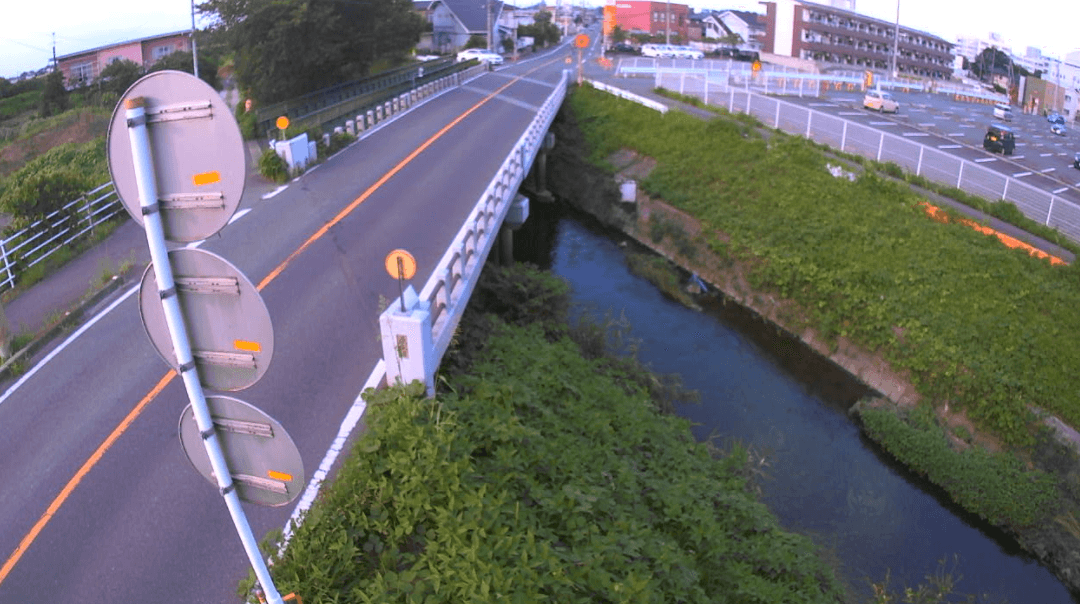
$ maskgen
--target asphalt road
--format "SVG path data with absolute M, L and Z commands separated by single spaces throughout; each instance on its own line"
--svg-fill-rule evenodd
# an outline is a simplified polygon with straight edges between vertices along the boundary
M 506 67 L 448 91 L 387 124 L 270 197 L 264 187 L 244 195 L 238 220 L 200 246 L 230 260 L 256 284 L 351 202 L 365 195 L 364 201 L 296 256 L 262 292 L 275 328 L 275 357 L 263 380 L 236 395 L 280 421 L 298 445 L 309 477 L 315 470 L 380 356 L 378 324 L 380 301 L 396 298 L 397 286 L 384 271 L 383 258 L 391 249 L 406 248 L 416 257 L 419 271 L 413 282 L 418 291 L 502 161 L 559 79 L 564 53 Z M 18 388 L 0 398 L 0 424 L 9 436 L 0 442 L 0 551 L 22 553 L 3 562 L 11 572 L 0 576 L 0 602 L 170 602 L 183 603 L 239 601 L 234 589 L 249 567 L 220 495 L 190 467 L 177 440 L 177 421 L 188 400 L 179 380 L 167 381 L 167 368 L 144 334 L 135 297 L 120 291 L 107 312 L 40 366 Z M 244 505 L 257 537 L 283 527 L 293 507 L 270 508 Z M 410 154 L 481 101 L 482 105 L 410 160 Z M 113 443 L 88 467 L 88 461 L 113 434 Z M 397 172 L 375 189 L 376 183 L 393 169 Z

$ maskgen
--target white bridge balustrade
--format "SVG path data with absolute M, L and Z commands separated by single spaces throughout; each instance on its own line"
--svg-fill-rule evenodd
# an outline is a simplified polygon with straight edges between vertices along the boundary
M 543 145 L 545 137 L 566 94 L 568 73 L 564 71 L 559 83 L 541 107 L 487 187 L 418 296 L 407 291 L 404 297 L 406 312 L 401 311 L 402 302 L 400 298 L 391 303 L 380 317 L 381 337 L 387 384 L 404 383 L 419 380 L 426 384 L 429 395 L 434 393 L 434 373 L 446 350 L 479 277 L 485 261 L 522 183 Z

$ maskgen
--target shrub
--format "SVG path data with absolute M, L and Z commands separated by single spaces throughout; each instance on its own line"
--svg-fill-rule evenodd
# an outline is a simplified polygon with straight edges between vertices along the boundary
M 288 169 L 284 159 L 279 156 L 274 150 L 267 148 L 263 153 L 259 160 L 259 170 L 261 175 L 270 180 L 279 183 L 284 183 L 288 178 Z

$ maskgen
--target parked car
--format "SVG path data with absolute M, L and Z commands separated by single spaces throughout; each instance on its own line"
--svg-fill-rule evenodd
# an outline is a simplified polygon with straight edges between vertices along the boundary
M 884 113 L 884 112 L 899 113 L 899 103 L 889 93 L 878 90 L 869 90 L 864 94 L 863 107 L 865 108 L 878 111 Z
M 704 55 L 703 51 L 687 46 L 671 46 L 671 56 L 675 58 L 691 59 L 696 60 L 703 59 Z
M 1080 152 L 1077 152 L 1074 157 L 1073 167 L 1079 170 L 1080 170 Z
M 756 62 L 760 62 L 760 56 L 757 51 L 749 50 L 738 50 L 734 58 L 741 61 Z
M 609 48 L 609 52 L 618 53 L 639 54 L 639 50 L 632 45 L 627 43 L 616 43 Z
M 1001 152 L 1005 155 L 1011 155 L 1015 147 L 1015 133 L 1009 128 L 1000 124 L 992 124 L 988 128 L 983 141 L 983 148 L 991 152 Z
M 503 64 L 504 60 L 502 56 L 494 52 L 479 48 L 472 48 L 458 52 L 455 59 L 460 62 L 476 59 L 483 63 L 498 65 Z
M 648 43 L 641 46 L 641 54 L 643 57 L 658 58 L 667 58 L 672 56 L 671 46 L 664 44 L 656 44 Z
M 710 55 L 723 58 L 736 58 L 739 52 L 738 48 L 728 47 L 718 47 L 709 53 Z
M 1067 131 L 1065 126 L 1060 123 L 1053 123 L 1051 126 L 1051 133 L 1061 136 L 1065 136 Z
M 1047 121 L 1052 124 L 1060 124 L 1064 125 L 1065 121 L 1064 117 L 1057 113 L 1052 113 L 1047 116 Z

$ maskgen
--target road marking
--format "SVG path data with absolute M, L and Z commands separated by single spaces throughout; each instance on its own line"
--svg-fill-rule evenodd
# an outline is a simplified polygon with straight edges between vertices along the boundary
M 940 145 L 936 148 L 943 149 L 952 149 L 961 148 L 962 146 L 963 145 L 955 144 L 948 144 L 946 145 Z
M 1065 152 L 1060 152 L 1056 155 L 1061 156 L 1066 156 L 1069 154 Z
M 155 387 L 148 392 L 101 444 L 67 483 L 0 568 L 0 586 L 29 547 L 86 475 L 100 460 L 106 452 L 144 410 L 176 376 L 175 371 L 169 370 L 159 381 Z M 433 135 L 408 155 L 304 242 L 256 286 L 260 292 L 278 276 L 293 260 L 347 216 L 391 178 L 451 129 L 503 91 L 516 83 L 517 79 L 507 83 L 479 101 Z M 58 347 L 32 368 L 0 397 L 0 404 L 70 343 L 139 289 L 136 285 L 73 334 Z M 538 66 L 520 77 L 524 77 L 554 62 L 554 60 Z
M 962 136 L 965 134 L 962 132 L 952 132 L 947 134 L 947 136 L 957 137 L 958 136 Z
M 1013 174 L 1012 177 L 1017 178 L 1019 178 L 1033 174 L 1033 173 L 1029 171 L 1024 171 L 1026 172 L 1021 172 Z
M 250 212 L 251 212 L 252 208 L 246 208 L 236 212 L 228 221 L 227 225 L 230 225 L 237 221 L 244 216 Z
M 931 134 L 921 132 L 907 132 L 900 135 L 906 137 L 927 137 Z
M 1026 157 L 1023 155 L 1017 155 L 1013 156 L 1013 160 L 1022 159 Z
M 898 125 L 894 122 L 888 121 L 873 121 L 869 122 L 870 125 L 881 126 L 893 126 Z
M 860 112 L 845 112 L 841 111 L 843 112 L 838 112 L 838 115 L 845 116 L 858 116 L 865 115 L 864 113 Z
M 289 185 L 281 185 L 275 189 L 275 190 L 262 195 L 261 198 L 263 200 L 267 200 L 272 198 L 287 189 Z
M 1041 170 L 1040 169 L 1040 173 L 1044 173 L 1043 174 L 1051 172 L 1056 171 L 1056 168 L 1053 167 L 1045 169 Z
M 982 163 L 996 161 L 997 159 L 998 158 L 994 158 L 990 157 L 991 158 L 980 158 L 973 160 L 977 163 Z
M 1020 147 L 1027 146 L 1027 143 L 1026 143 L 1018 142 L 1020 143 L 1015 143 L 1015 145 L 1016 147 Z
M 918 126 L 925 127 L 931 127 L 937 125 L 933 122 L 927 122 L 925 123 L 919 123 Z
M 838 107 L 839 105 L 835 103 L 815 102 L 811 102 L 808 106 L 815 107 Z
M 959 127 L 964 128 L 973 128 L 976 126 L 972 124 L 963 124 L 963 123 L 959 125 Z
M 1069 187 L 1062 187 L 1060 188 L 1052 191 L 1053 194 L 1058 194 L 1067 190 L 1068 190 Z
M 1046 157 L 1051 156 L 1054 154 L 1052 153 L 1042 153 L 1041 152 L 1040 157 Z

